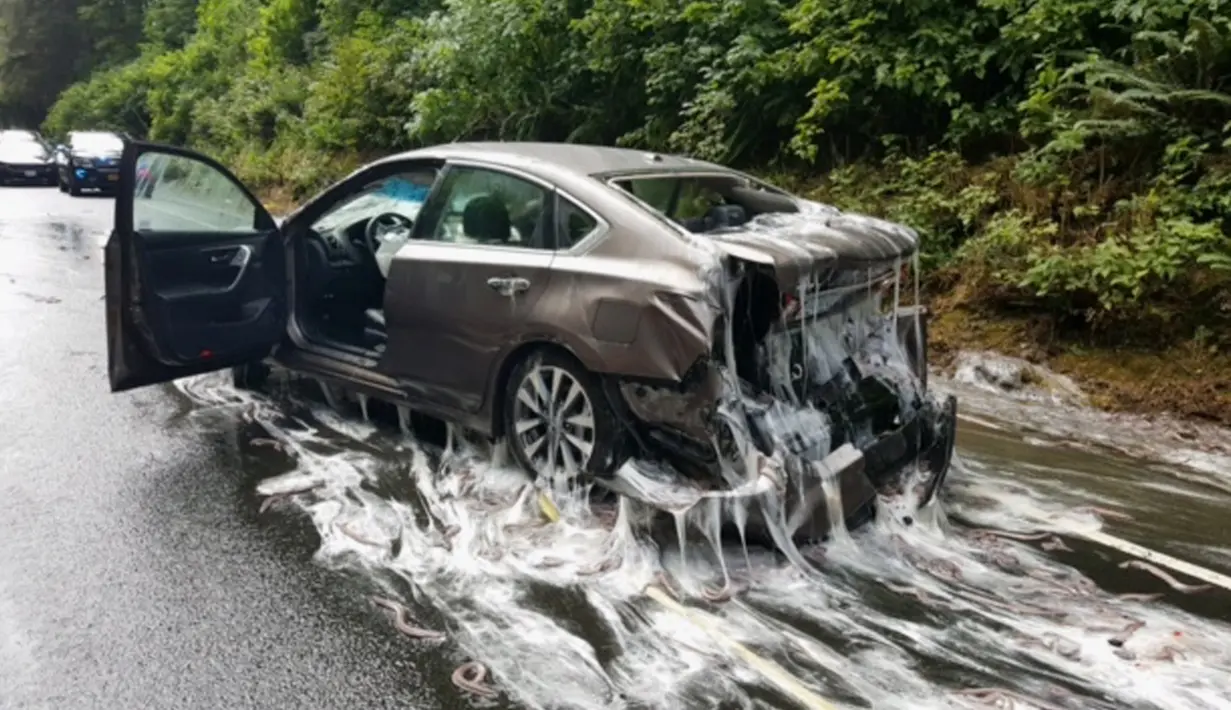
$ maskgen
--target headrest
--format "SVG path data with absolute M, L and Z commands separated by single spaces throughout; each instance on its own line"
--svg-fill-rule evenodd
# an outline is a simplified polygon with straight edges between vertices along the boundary
M 494 195 L 486 194 L 471 199 L 463 210 L 463 228 L 466 235 L 483 242 L 494 242 L 501 243 L 508 242 L 511 236 L 511 222 L 509 213 L 503 201 Z

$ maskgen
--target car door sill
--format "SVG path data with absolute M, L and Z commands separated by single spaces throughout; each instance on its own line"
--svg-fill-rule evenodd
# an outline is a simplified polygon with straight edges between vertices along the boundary
M 274 359 L 283 366 L 306 375 L 326 377 L 342 384 L 375 391 L 371 393 L 395 400 L 399 404 L 406 404 L 404 393 L 395 381 L 371 370 L 369 365 L 363 364 L 364 358 L 352 356 L 322 348 L 293 346 L 280 349 L 276 354 Z
M 490 433 L 490 424 L 470 413 L 461 413 L 409 396 L 406 389 L 396 380 L 375 371 L 377 362 L 374 358 L 361 356 L 309 341 L 293 320 L 288 330 L 291 340 L 290 345 L 281 347 L 273 358 L 282 366 L 306 375 L 327 378 L 342 386 L 356 388 L 367 394 L 447 422 L 454 422 L 484 434 Z

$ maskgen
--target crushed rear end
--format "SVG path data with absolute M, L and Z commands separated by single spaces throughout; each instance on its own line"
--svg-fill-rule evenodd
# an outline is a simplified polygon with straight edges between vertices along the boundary
M 618 471 L 612 487 L 677 512 L 695 509 L 704 498 L 725 511 L 719 517 L 747 535 L 784 545 L 833 536 L 872 517 L 879 495 L 906 495 L 915 507 L 930 503 L 945 478 L 954 448 L 956 400 L 934 398 L 927 390 L 927 313 L 917 300 L 917 233 L 905 227 L 808 202 L 799 213 L 765 213 L 741 224 L 705 232 L 724 254 L 713 349 L 669 393 L 626 382 L 621 393 L 638 419 L 655 424 L 658 458 L 632 460 Z

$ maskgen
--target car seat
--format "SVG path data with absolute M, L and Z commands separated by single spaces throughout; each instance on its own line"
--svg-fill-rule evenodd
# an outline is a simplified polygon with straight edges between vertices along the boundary
M 470 199 L 463 211 L 463 229 L 465 234 L 481 243 L 496 244 L 508 243 L 512 235 L 510 214 L 504 202 L 495 195 L 486 194 Z
M 708 231 L 714 229 L 728 227 L 737 227 L 745 224 L 748 220 L 747 212 L 743 206 L 736 204 L 722 204 L 711 206 L 704 218 L 704 229 Z
M 728 190 L 727 196 L 729 200 L 743 206 L 750 216 L 768 213 L 794 213 L 799 212 L 799 208 L 790 197 L 752 187 L 735 186 Z

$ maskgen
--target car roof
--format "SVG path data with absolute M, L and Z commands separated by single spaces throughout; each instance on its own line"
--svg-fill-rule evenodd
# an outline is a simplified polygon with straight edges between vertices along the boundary
M 681 156 L 640 150 L 574 143 L 526 142 L 464 142 L 439 145 L 412 151 L 388 158 L 394 160 L 422 157 L 453 158 L 472 158 L 538 173 L 544 172 L 535 168 L 548 166 L 587 176 L 599 176 L 612 174 L 642 172 L 668 172 L 694 170 L 730 172 L 728 168 L 704 161 Z

